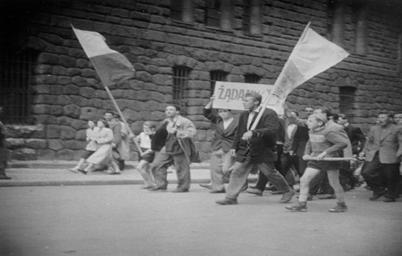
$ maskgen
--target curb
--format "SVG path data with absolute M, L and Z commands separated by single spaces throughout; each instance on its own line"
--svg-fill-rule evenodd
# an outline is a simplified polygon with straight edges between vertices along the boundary
M 67 180 L 63 181 L 0 181 L 0 187 L 17 187 L 40 186 L 76 186 L 109 185 L 142 185 L 144 181 L 140 180 L 94 180 L 76 181 Z M 190 182 L 193 184 L 205 183 L 209 182 L 209 179 L 197 179 Z M 169 184 L 177 184 L 177 180 L 168 181 Z

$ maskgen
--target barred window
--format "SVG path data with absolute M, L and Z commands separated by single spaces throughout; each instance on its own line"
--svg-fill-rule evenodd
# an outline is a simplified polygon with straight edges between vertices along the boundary
M 349 116 L 353 116 L 355 101 L 355 97 L 356 89 L 355 87 L 347 86 L 341 86 L 343 87 L 339 87 L 339 109 L 341 113 L 346 115 Z
M 185 115 L 186 111 L 187 101 L 186 96 L 186 92 L 188 88 L 189 75 L 191 71 L 191 69 L 187 67 L 183 66 L 177 66 L 173 68 L 173 88 L 172 86 L 173 104 L 174 104 L 180 107 L 180 112 Z
M 3 105 L 4 115 L 4 121 L 7 123 L 21 124 L 22 123 L 30 123 L 31 99 L 32 92 L 31 85 L 31 81 L 34 67 L 38 54 L 35 50 L 26 50 L 17 53 L 3 52 L 0 53 L 0 105 Z
M 215 70 L 210 72 L 210 85 L 211 95 L 213 94 L 215 87 L 216 81 L 227 81 L 227 77 L 228 73 L 224 71 L 219 70 Z
M 259 83 L 261 79 L 261 77 L 255 74 L 246 74 L 245 73 L 244 78 L 245 83 Z

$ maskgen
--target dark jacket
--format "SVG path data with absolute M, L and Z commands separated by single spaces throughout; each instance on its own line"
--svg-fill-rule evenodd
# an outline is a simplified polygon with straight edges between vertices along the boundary
M 154 151 L 159 151 L 165 146 L 166 140 L 168 133 L 166 129 L 167 123 L 168 122 L 163 122 L 156 130 L 155 134 L 152 136 L 151 141 L 151 149 Z
M 215 124 L 215 134 L 212 143 L 211 142 L 212 151 L 216 151 L 220 149 L 224 152 L 228 152 L 231 148 L 232 147 L 236 132 L 238 123 L 238 119 L 235 117 L 231 124 L 225 129 L 224 129 L 223 125 L 223 121 L 221 117 L 220 116 L 215 114 L 212 109 L 204 109 L 204 116 L 208 119 L 213 123 Z
M 364 135 L 359 127 L 351 126 L 353 125 L 349 125 L 344 128 L 351 142 L 353 155 L 354 154 L 358 154 L 364 147 L 366 139 Z M 359 144 L 360 142 L 360 146 Z
M 276 138 L 279 127 L 279 119 L 276 113 L 272 110 L 267 108 L 264 112 L 253 133 L 253 137 L 249 141 L 245 141 L 241 139 L 244 133 L 247 132 L 247 124 L 249 113 L 248 111 L 241 113 L 239 119 L 238 127 L 235 138 L 232 148 L 236 150 L 236 161 L 243 162 L 249 159 L 255 163 L 260 163 L 264 161 L 275 161 L 275 155 L 273 151 L 275 147 L 276 143 Z M 255 119 L 257 115 L 255 115 L 253 123 Z
M 309 131 L 307 127 L 298 125 L 292 141 L 291 149 L 296 155 L 301 157 L 304 155 L 304 151 L 308 140 L 309 140 Z

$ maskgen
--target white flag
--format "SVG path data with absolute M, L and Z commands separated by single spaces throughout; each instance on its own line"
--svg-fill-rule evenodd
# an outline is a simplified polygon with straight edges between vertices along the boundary
M 279 102 L 283 103 L 288 95 L 297 87 L 318 74 L 337 64 L 349 55 L 345 50 L 320 35 L 307 26 L 305 30 L 292 52 L 284 66 L 274 85 L 273 96 L 269 101 Z

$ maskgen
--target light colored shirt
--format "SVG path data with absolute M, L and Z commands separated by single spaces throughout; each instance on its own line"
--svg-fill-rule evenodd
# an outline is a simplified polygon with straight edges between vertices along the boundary
M 150 136 L 146 134 L 143 132 L 141 132 L 138 136 L 139 143 L 141 148 L 150 149 L 151 147 L 151 141 Z
M 247 129 L 249 130 L 251 127 L 251 125 L 256 115 L 258 115 L 259 111 L 261 110 L 261 106 L 260 106 L 254 110 L 253 111 L 249 113 L 247 124 Z
M 93 127 L 95 128 L 88 128 L 86 131 L 86 139 L 88 142 L 88 143 L 85 149 L 89 151 L 96 151 L 98 147 L 97 143 L 96 142 L 97 137 L 99 132 L 99 128 L 97 127 Z
M 227 120 L 221 120 L 223 121 L 223 125 L 224 129 L 228 129 L 226 128 L 231 124 L 234 119 L 233 117 Z

